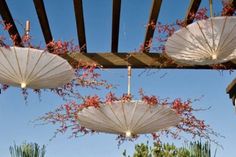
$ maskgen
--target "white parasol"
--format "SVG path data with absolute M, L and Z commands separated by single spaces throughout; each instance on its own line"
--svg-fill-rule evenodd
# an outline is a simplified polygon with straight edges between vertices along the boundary
M 72 80 L 74 76 L 74 71 L 70 64 L 64 59 L 57 55 L 41 50 L 29 48 L 13 47 L 8 48 L 0 47 L 0 83 L 9 85 L 14 86 L 19 86 L 22 88 L 31 88 L 36 89 L 61 87 Z
M 126 136 L 126 137 L 130 137 L 131 135 L 152 133 L 161 130 L 169 128 L 170 126 L 174 126 L 178 124 L 180 120 L 175 111 L 166 106 L 159 105 L 151 106 L 142 101 L 131 101 L 127 102 L 117 101 L 110 104 L 103 104 L 98 108 L 93 107 L 89 107 L 84 109 L 78 114 L 79 120 L 80 125 L 92 130 L 98 131 L 99 132 L 103 132 L 115 134 L 122 134 Z
M 212 17 L 206 20 L 202 20 L 195 22 L 191 24 L 186 27 L 184 27 L 176 32 L 170 37 L 168 39 L 166 43 L 166 51 L 167 55 L 177 62 L 192 65 L 207 65 L 223 63 L 236 58 L 236 17 L 232 16 L 233 17 L 224 16 L 220 17 Z
M 101 104 L 98 108 L 90 107 L 82 109 L 78 114 L 78 120 L 80 125 L 87 128 L 95 131 L 115 134 L 119 134 L 123 135 L 127 137 L 132 137 L 137 134 L 144 134 L 156 132 L 160 130 L 166 129 L 170 127 L 178 124 L 181 120 L 180 116 L 173 110 L 170 107 L 157 104 L 158 105 L 150 105 L 140 100 L 135 100 L 131 101 L 117 101 L 110 103 Z M 128 94 L 130 94 L 130 83 L 131 69 L 129 65 L 128 72 Z

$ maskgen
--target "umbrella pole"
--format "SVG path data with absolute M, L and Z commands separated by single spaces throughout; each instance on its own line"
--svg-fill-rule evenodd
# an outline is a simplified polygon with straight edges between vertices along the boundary
M 213 17 L 213 9 L 212 0 L 209 0 L 210 12 L 210 16 Z
M 131 66 L 128 66 L 128 95 L 131 95 L 131 91 L 130 93 L 131 89 L 130 90 L 131 82 Z
M 26 22 L 25 31 L 25 35 L 28 36 L 29 36 L 30 28 L 30 21 L 28 19 Z
M 30 28 L 30 21 L 28 20 L 26 21 L 25 30 L 25 35 L 28 39 L 29 38 Z M 24 89 L 25 89 L 27 85 L 25 81 L 24 83 L 25 80 L 23 78 L 23 81 L 21 83 L 21 88 Z

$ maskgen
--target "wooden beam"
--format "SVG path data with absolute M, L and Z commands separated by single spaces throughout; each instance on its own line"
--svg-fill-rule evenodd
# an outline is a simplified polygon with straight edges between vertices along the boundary
M 114 68 L 112 69 L 121 68 L 128 68 L 126 67 L 131 64 L 132 68 L 147 68 L 168 69 L 213 69 L 213 67 L 211 66 L 196 66 L 182 65 L 174 63 L 169 61 L 166 57 L 159 53 L 122 53 L 84 53 L 74 52 L 61 57 L 66 58 L 69 62 L 73 62 L 73 65 L 75 68 L 78 63 L 91 64 L 95 64 L 103 67 L 104 68 Z M 236 69 L 236 65 L 230 62 L 226 63 L 225 62 L 225 67 L 220 67 L 217 69 L 228 70 L 224 68 L 232 69 Z
M 236 79 L 235 79 L 227 86 L 226 91 L 226 93 L 230 95 L 228 96 L 231 98 L 234 96 L 236 96 Z
M 196 12 L 197 12 L 201 2 L 201 0 L 191 0 L 189 7 L 186 14 L 185 20 L 187 25 L 192 23 L 194 19 L 192 15 L 196 14 Z
M 53 40 L 52 34 L 51 33 L 49 24 L 45 8 L 43 0 L 34 0 L 34 4 L 38 17 L 41 27 L 44 37 L 46 45 L 47 44 Z
M 77 34 L 80 48 L 80 51 L 86 53 L 87 51 L 86 39 L 85 32 L 84 20 L 83 11 L 83 7 L 82 0 L 74 0 L 74 11 L 76 19 L 77 30 Z
M 144 52 L 149 52 L 150 50 L 149 44 L 148 44 L 152 39 L 154 34 L 155 28 L 152 27 L 155 26 L 157 22 L 158 17 L 160 10 L 162 2 L 162 0 L 153 0 L 152 8 L 150 14 L 148 25 L 146 31 L 146 33 L 143 45 L 144 45 Z
M 236 0 L 233 0 L 232 3 L 234 7 L 235 9 L 236 7 Z
M 236 7 L 236 0 L 232 0 L 231 5 L 232 9 L 227 9 L 223 11 L 227 11 L 225 12 L 223 12 L 222 16 L 231 16 L 235 13 Z
M 232 103 L 235 107 L 236 105 L 236 79 L 234 79 L 228 86 L 226 89 L 226 93 L 229 94 L 229 98 L 232 99 Z
M 112 19 L 112 39 L 111 48 L 111 52 L 113 52 L 113 53 L 118 51 L 119 36 L 119 32 L 120 18 L 121 2 L 121 0 L 113 0 L 113 4 Z
M 20 34 L 19 33 L 16 26 L 11 14 L 9 9 L 5 0 L 0 0 L 0 12 L 2 19 L 3 20 L 5 25 L 10 24 L 12 25 L 8 31 L 11 38 L 14 36 L 15 37 L 14 44 L 14 45 L 19 46 L 23 46 Z

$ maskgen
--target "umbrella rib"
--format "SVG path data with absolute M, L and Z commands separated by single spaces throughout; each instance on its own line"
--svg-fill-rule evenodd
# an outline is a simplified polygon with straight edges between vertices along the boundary
M 198 22 L 196 22 L 199 28 L 199 29 L 201 32 L 205 40 L 205 41 L 210 49 L 211 51 L 212 53 L 213 51 L 204 33 L 202 30 L 201 26 L 200 25 Z
M 0 74 L 9 79 L 13 79 L 14 80 L 14 78 L 13 78 L 9 75 L 5 75 L 4 70 L 3 72 L 0 68 Z M 2 77 L 1 75 L 0 77 Z
M 187 28 L 186 29 L 192 36 L 193 37 L 197 40 L 200 45 L 205 48 L 205 46 L 193 33 L 186 27 L 183 28 Z M 211 53 L 207 50 L 206 52 L 206 50 L 204 51 L 211 55 Z
M 224 32 L 225 27 L 227 19 L 227 16 L 224 21 L 223 25 L 220 36 L 219 43 L 217 46 L 216 52 L 217 52 L 220 46 L 220 44 L 222 39 L 222 35 Z M 224 39 L 223 44 L 225 41 Z
M 13 47 L 15 56 L 16 58 L 17 63 L 19 72 L 21 77 L 21 79 L 23 79 L 23 78 L 20 66 L 18 57 L 16 53 L 15 47 Z M 22 81 L 24 80 L 20 80 Z
M 54 60 L 56 56 L 53 56 L 49 61 L 48 63 L 44 65 L 41 69 L 38 70 L 40 71 L 35 72 L 38 74 L 46 67 Z M 35 79 L 36 77 L 37 79 L 37 75 L 32 78 L 28 77 L 29 81 L 29 82 Z
M 219 51 L 226 47 L 226 45 L 227 47 L 229 43 L 230 44 L 234 39 L 235 41 L 235 38 L 231 39 L 225 46 L 225 42 L 229 37 L 232 33 L 235 28 L 236 25 L 236 23 L 228 34 L 225 40 L 223 41 L 222 46 L 223 47 L 219 48 Z
M 59 75 L 64 73 L 65 72 L 70 71 L 71 70 L 67 70 L 53 75 L 51 75 L 45 78 L 41 77 L 38 79 L 38 77 L 36 81 L 34 80 L 36 79 L 29 81 L 31 82 L 35 82 L 33 81 L 37 82 L 40 80 L 47 79 L 45 80 L 55 79 L 55 75 Z M 62 78 L 66 80 L 68 78 Z M 57 81 L 56 79 L 55 81 Z M 60 82 L 60 81 L 59 80 L 59 82 Z
M 214 30 L 213 26 L 214 28 L 213 23 L 213 19 L 211 17 L 210 21 L 211 21 L 212 35 L 212 41 L 214 52 L 215 50 L 215 39 Z
M 145 127 L 146 127 L 156 121 L 159 120 L 164 117 L 169 115 L 171 113 L 169 112 L 165 112 L 163 115 L 154 120 L 150 121 L 149 122 L 144 124 L 145 125 L 142 125 L 135 129 L 135 130 L 139 130 Z M 153 116 L 149 118 L 149 119 L 153 118 L 154 114 Z M 155 113 L 155 116 L 157 113 L 159 112 Z M 162 124 L 161 122 L 160 124 Z M 164 109 L 164 111 L 165 111 L 165 110 Z M 162 110 L 162 112 L 163 112 L 163 111 Z M 167 121 L 167 123 L 168 123 L 168 122 Z
M 7 61 L 12 69 L 15 73 L 15 74 L 14 74 L 16 77 L 17 79 L 18 77 L 16 76 L 18 75 L 15 75 L 16 73 L 17 74 L 14 68 L 13 67 L 8 59 L 3 52 L 1 48 L 0 49 L 0 50 L 4 57 Z M 20 81 L 18 79 L 17 80 Z
M 155 131 L 151 128 L 149 128 L 154 126 L 152 125 L 148 125 L 151 127 L 144 127 L 146 128 L 144 129 L 148 131 L 144 131 L 141 133 L 143 134 L 151 132 L 155 132 L 163 130 L 166 130 L 177 125 L 173 125 L 173 123 L 176 123 L 176 120 L 171 120 L 173 121 L 169 121 L 165 123 L 160 123 L 156 129 L 155 127 Z M 139 131 L 140 133 L 140 130 Z
M 236 38 L 232 38 L 226 45 L 223 46 L 225 47 L 220 48 L 220 50 L 218 51 L 220 51 L 226 47 L 230 44 L 232 43 L 230 42 L 233 42 Z M 234 47 L 234 49 L 235 49 L 235 48 Z
M 84 114 L 82 117 L 87 118 L 83 121 L 82 119 L 84 118 L 81 118 L 81 115 L 80 118 L 84 123 L 90 124 L 94 126 L 94 125 L 93 121 L 94 122 L 96 122 L 96 124 L 98 123 L 103 125 L 99 126 L 100 125 L 95 125 L 95 127 L 98 127 L 100 131 L 101 130 L 105 130 L 102 128 L 104 128 L 113 132 L 117 132 L 117 130 L 114 130 L 113 127 L 112 127 L 108 125 L 106 124 L 108 123 L 103 123 L 99 121 L 95 120 L 97 119 L 92 119 L 92 120 L 88 118 L 85 117 L 89 117 L 88 116 L 84 116 Z M 94 128 L 94 129 L 87 127 L 86 126 L 86 125 L 83 126 L 92 130 L 96 130 L 96 131 L 98 130 Z M 102 131 L 104 132 L 106 131 Z
M 202 58 L 202 54 L 196 53 L 190 55 L 192 56 L 196 56 Z M 178 48 L 168 45 L 168 47 L 178 50 L 182 51 L 182 49 Z M 196 50 L 191 48 L 191 51 L 194 52 L 199 52 Z M 179 57 L 182 55 L 186 56 L 188 54 L 185 53 L 180 55 L 178 54 Z M 208 55 L 208 53 L 206 54 L 205 52 L 204 54 Z M 186 49 L 185 51 L 187 51 Z M 189 48 L 190 50 L 190 47 Z
M 30 50 L 28 47 L 27 58 L 26 65 L 24 78 L 26 79 L 27 75 L 26 77 L 28 68 L 29 60 L 29 52 L 30 54 L 29 50 Z
M 116 114 L 112 108 L 111 105 L 108 105 L 114 115 L 119 122 L 120 124 L 118 125 L 122 127 L 120 128 L 123 128 L 122 122 L 121 121 Z
M 63 74 L 65 72 L 70 71 L 72 70 L 67 70 L 65 71 L 51 75 L 45 78 L 48 80 L 53 79 L 55 79 L 55 74 L 56 75 Z M 44 79 L 46 79 L 41 77 L 38 79 L 38 77 L 36 82 L 39 80 Z M 67 78 L 66 77 L 66 79 L 67 79 Z M 34 80 L 33 79 L 33 81 L 34 81 Z M 56 81 L 57 80 L 55 80 L 55 81 Z M 32 81 L 31 80 L 31 82 L 32 82 Z
M 143 118 L 146 113 L 148 113 L 148 112 L 150 109 L 150 107 L 148 107 L 141 117 L 137 120 L 135 124 L 132 128 L 135 128 L 137 126 L 135 125 L 139 125 L 138 124 L 142 118 Z M 147 105 L 146 103 L 145 105 Z
M 118 124 L 104 113 L 104 112 L 99 109 L 99 110 L 104 116 L 105 117 L 110 121 L 111 121 L 117 126 L 122 129 L 123 129 L 122 126 L 121 126 Z
M 122 103 L 122 109 L 124 117 L 126 129 L 128 130 L 128 126 L 126 117 L 124 107 L 124 103 Z
M 131 119 L 129 124 L 128 129 L 130 129 L 130 124 L 132 124 L 134 118 L 134 114 L 136 110 L 138 102 L 136 102 L 134 108 L 132 112 Z
M 142 131 L 140 131 L 139 132 L 143 131 L 142 132 L 142 133 L 139 134 L 144 134 L 152 132 L 157 132 L 167 130 L 170 128 L 174 127 L 173 122 L 173 121 L 170 122 L 168 122 L 164 124 L 158 125 L 155 129 L 155 130 L 151 127 L 154 127 L 150 125 L 150 126 L 145 128 L 145 131 L 140 130 Z
M 116 125 L 116 126 L 122 130 L 123 130 L 123 127 L 118 124 L 111 118 L 106 115 L 103 111 L 99 109 L 99 110 L 102 114 L 108 121 L 108 123 L 111 122 Z
M 58 78 L 59 77 L 49 76 L 51 77 L 47 77 L 46 80 L 49 81 L 53 80 L 53 84 L 57 84 L 55 83 L 61 84 L 61 82 L 63 82 L 69 79 L 67 77 L 63 77 L 65 78 L 58 80 L 54 80 Z M 30 84 L 32 85 L 33 84 L 37 84 L 37 82 L 41 81 L 46 78 L 39 78 L 41 79 L 37 79 L 36 81 L 31 81 Z M 62 71 L 61 73 L 57 73 L 59 74 L 63 73 Z M 68 71 L 70 71 L 69 69 Z
M 104 113 L 100 109 L 96 109 L 96 111 L 99 111 L 103 117 L 105 117 L 103 118 L 104 121 L 107 121 L 108 124 L 109 122 L 113 122 L 112 124 L 114 124 L 119 127 L 118 128 L 120 128 L 122 130 L 122 127 L 119 126 L 119 125 L 110 118 Z M 90 114 L 94 114 L 94 113 L 90 112 L 90 110 L 88 108 L 87 111 L 88 113 L 90 113 Z M 98 115 L 95 115 L 95 117 Z M 106 118 L 104 119 L 104 118 Z M 106 119 L 106 120 L 105 120 Z
M 18 82 L 14 81 L 15 79 L 14 77 L 11 76 L 11 75 L 7 75 L 4 73 L 4 71 L 0 70 L 0 74 L 7 78 L 12 82 L 18 83 Z M 3 73 L 2 72 L 3 72 Z
M 209 52 L 203 49 L 195 44 L 194 44 L 181 36 L 177 34 L 176 33 L 177 36 L 191 44 L 193 47 L 197 47 L 198 48 L 204 52 L 206 52 L 207 54 L 211 54 Z M 171 41 L 177 44 L 185 46 L 185 45 L 182 44 L 176 41 L 169 39 Z M 196 40 L 197 40 L 195 36 L 191 33 L 192 37 L 193 35 Z M 202 44 L 201 45 L 204 47 Z M 190 31 L 189 30 L 189 32 L 190 32 Z
M 41 78 L 46 74 L 58 68 L 59 67 L 60 67 L 66 63 L 67 62 L 63 62 L 63 63 L 56 66 L 50 70 L 44 73 L 39 76 L 35 76 L 34 78 L 29 81 L 30 82 L 35 80 L 36 79 L 40 79 Z
M 0 61 L 0 65 L 10 74 L 8 75 L 7 73 L 8 76 L 13 78 L 14 79 L 18 80 L 19 79 L 15 76 L 17 75 L 15 75 L 8 70 L 10 69 L 7 69 Z M 3 72 L 4 72 L 4 71 L 3 70 Z
M 46 88 L 50 88 L 51 89 L 59 87 L 63 87 L 64 84 L 61 83 L 61 81 L 65 81 L 69 79 L 66 78 L 65 79 L 58 81 L 54 81 L 53 84 L 47 85 L 40 80 L 33 82 L 29 83 L 31 84 L 29 85 L 35 89 Z M 50 79 L 47 81 L 46 79 L 46 84 L 48 81 L 52 81 L 56 79 L 54 78 L 55 79 Z
M 86 123 L 86 124 L 84 125 L 80 125 L 82 126 L 87 128 L 91 130 L 93 130 L 97 132 L 105 132 L 105 134 L 107 130 L 107 132 L 112 133 L 117 133 L 117 131 L 111 128 L 105 126 L 101 127 L 97 125 L 96 124 L 96 128 L 92 128 L 86 127 L 86 125 L 87 123 L 89 125 L 93 125 L 95 124 L 91 122 L 90 123 L 87 119 L 85 123 Z M 106 128 L 106 131 L 105 130 Z
M 154 114 L 147 118 L 148 119 L 154 118 L 152 117 L 154 116 L 158 113 L 165 111 L 166 110 L 161 109 L 161 110 L 158 109 Z M 140 124 L 136 126 L 135 125 L 135 130 L 138 130 L 142 125 L 142 123 Z M 146 124 L 145 123 L 145 125 L 146 125 Z
M 227 55 L 228 52 L 229 54 L 224 58 L 228 58 L 226 57 L 230 56 L 231 51 L 235 50 L 235 47 L 231 48 L 230 46 L 230 48 L 222 51 L 222 53 L 223 55 L 225 51 Z
M 28 75 L 26 80 L 31 77 L 31 76 L 39 62 L 41 58 L 44 53 L 45 52 L 42 52 L 39 57 L 36 63 L 31 71 L 29 75 Z
M 185 51 L 188 52 L 188 50 L 184 50 L 180 48 L 168 45 L 168 47 L 172 48 L 173 49 L 181 51 Z M 188 48 L 191 50 L 189 51 L 197 52 L 198 52 L 198 51 L 192 48 Z M 184 55 L 188 55 L 186 53 L 183 53 L 179 54 L 179 56 Z M 195 53 L 195 54 L 192 55 L 199 56 L 203 56 L 200 54 Z

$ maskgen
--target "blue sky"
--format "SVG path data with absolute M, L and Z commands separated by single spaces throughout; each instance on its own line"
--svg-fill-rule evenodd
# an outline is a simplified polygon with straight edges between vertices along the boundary
M 30 142 L 34 142 L 47 145 L 47 157 L 53 156 L 62 157 L 68 156 L 73 157 L 83 156 L 86 157 L 120 157 L 124 149 L 127 149 L 128 153 L 132 154 L 135 143 L 145 142 L 149 139 L 143 137 L 133 143 L 128 141 L 118 149 L 116 140 L 114 135 L 99 134 L 85 136 L 75 139 L 68 139 L 68 134 L 60 135 L 52 141 L 48 141 L 53 135 L 55 127 L 50 125 L 35 127 L 30 121 L 45 113 L 54 109 L 63 102 L 60 98 L 50 93 L 43 93 L 40 102 L 37 96 L 31 93 L 28 100 L 28 104 L 26 106 L 19 88 L 11 88 L 0 95 L 0 155 L 6 157 L 10 157 L 8 147 L 14 143 L 20 144 L 25 141 Z M 179 97 L 183 99 L 194 98 L 204 95 L 201 101 L 194 103 L 194 107 L 212 107 L 209 111 L 198 113 L 199 117 L 204 119 L 217 131 L 226 137 L 225 139 L 219 138 L 219 142 L 224 146 L 224 149 L 217 148 L 217 156 L 222 157 L 234 157 L 236 136 L 234 132 L 236 129 L 236 116 L 231 101 L 226 93 L 226 86 L 234 79 L 235 73 L 230 74 L 226 70 L 223 74 L 217 71 L 211 70 L 157 70 L 146 71 L 143 75 L 139 76 L 144 70 L 142 70 L 133 70 L 132 83 L 132 93 L 137 97 L 139 88 L 143 88 L 146 93 L 157 95 L 161 98 L 169 97 L 173 99 Z M 111 43 L 111 22 L 112 0 L 84 0 L 84 11 L 88 52 L 109 52 Z M 148 20 L 152 0 L 122 0 L 119 47 L 119 52 L 131 52 L 138 48 L 143 41 L 145 33 L 145 26 Z M 47 0 L 45 4 L 52 32 L 54 39 L 69 40 L 73 39 L 77 42 L 75 22 L 73 8 L 73 1 L 57 0 Z M 23 23 L 28 19 L 31 21 L 31 33 L 34 43 L 44 43 L 44 41 L 32 0 L 15 1 L 13 0 L 7 0 L 9 7 L 14 18 Z M 185 12 L 188 6 L 188 0 L 177 1 L 165 0 L 161 9 L 159 21 L 165 23 L 174 21 L 185 16 Z M 104 79 L 110 80 L 110 82 L 119 85 L 115 91 L 118 95 L 126 92 L 126 69 L 120 70 L 107 69 L 101 72 Z M 84 90 L 83 94 L 104 94 L 108 91 L 94 91 Z M 215 11 L 219 10 L 221 6 L 220 0 L 214 0 L 214 7 Z M 207 6 L 207 0 L 203 0 L 202 6 Z M 180 141 L 167 141 L 181 145 Z M 18 23 L 18 28 L 21 34 L 23 30 Z M 164 78 L 160 78 L 164 74 L 166 74 Z M 4 32 L 0 30 L 1 35 Z

